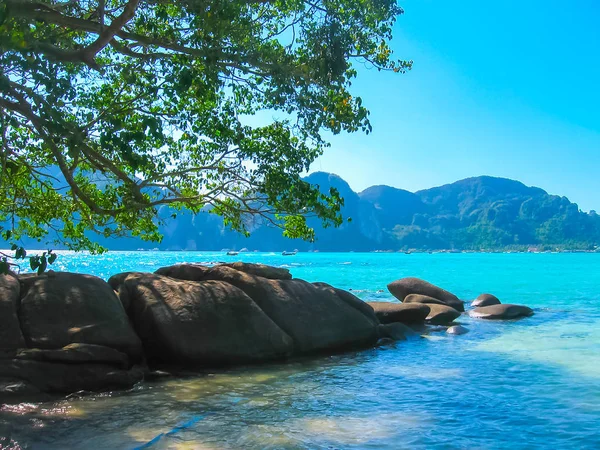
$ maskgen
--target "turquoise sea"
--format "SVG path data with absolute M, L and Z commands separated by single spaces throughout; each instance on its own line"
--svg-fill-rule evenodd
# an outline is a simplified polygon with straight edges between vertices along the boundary
M 308 253 L 286 256 L 270 253 L 241 253 L 235 257 L 213 252 L 111 252 L 101 256 L 61 253 L 54 269 L 90 273 L 104 278 L 128 270 L 154 271 L 158 267 L 183 262 L 249 261 L 291 268 L 294 277 L 325 282 L 352 291 L 363 300 L 393 300 L 385 285 L 404 276 L 420 276 L 468 300 L 483 292 L 493 293 L 506 303 L 525 304 L 535 309 L 535 316 L 513 322 L 489 322 L 462 317 L 458 320 L 471 331 L 462 337 L 436 332 L 390 346 L 332 356 L 204 373 L 176 379 L 142 383 L 129 392 L 109 393 L 36 403 L 2 405 L 0 419 L 11 428 L 11 436 L 25 448 L 78 449 L 266 449 L 561 449 L 600 448 L 600 254 L 438 254 Z

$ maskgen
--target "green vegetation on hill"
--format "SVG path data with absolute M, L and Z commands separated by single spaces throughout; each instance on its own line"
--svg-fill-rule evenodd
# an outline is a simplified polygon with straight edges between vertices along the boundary
M 179 216 L 176 220 L 169 220 L 161 230 L 165 237 L 160 249 L 195 249 L 214 250 L 247 248 L 251 250 L 276 251 L 287 249 L 334 251 L 441 250 L 445 249 L 468 250 L 526 250 L 532 247 L 540 250 L 591 249 L 600 241 L 600 216 L 593 212 L 585 213 L 566 198 L 549 194 L 540 188 L 530 187 L 513 180 L 489 177 L 477 177 L 414 193 L 386 186 L 373 186 L 360 193 L 354 192 L 344 180 L 333 174 L 317 172 L 304 179 L 324 192 L 334 187 L 344 199 L 342 211 L 345 220 L 340 227 L 323 228 L 317 219 L 307 221 L 310 226 L 315 227 L 317 240 L 313 243 L 287 239 L 264 221 L 253 219 L 246 224 L 251 233 L 250 237 L 228 230 L 221 219 L 205 212 L 194 215 Z M 142 248 L 138 240 L 115 240 L 104 242 L 110 248 Z M 168 209 L 162 212 L 168 216 Z

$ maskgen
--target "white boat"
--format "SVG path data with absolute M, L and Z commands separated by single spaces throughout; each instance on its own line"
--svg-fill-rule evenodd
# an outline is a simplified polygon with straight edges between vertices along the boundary
M 235 251 L 228 251 L 226 254 L 229 256 L 235 256 L 239 254 L 239 252 Z
M 290 256 L 295 255 L 297 254 L 297 250 L 295 251 L 283 251 L 282 254 L 284 256 Z

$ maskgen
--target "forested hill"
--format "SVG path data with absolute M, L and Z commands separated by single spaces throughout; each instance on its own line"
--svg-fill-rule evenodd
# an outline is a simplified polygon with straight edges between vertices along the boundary
M 251 236 L 247 238 L 237 233 L 227 230 L 219 217 L 206 213 L 179 216 L 162 229 L 164 240 L 160 245 L 128 239 L 112 240 L 104 243 L 111 249 L 132 249 L 141 248 L 219 250 L 224 249 L 274 251 L 297 249 L 301 251 L 316 250 L 325 251 L 424 250 L 450 249 L 473 250 L 525 247 L 587 249 L 600 242 L 600 218 L 595 212 L 585 213 L 565 197 L 551 195 L 539 188 L 526 186 L 518 181 L 484 176 L 466 179 L 450 184 L 413 193 L 408 191 L 387 186 L 373 186 L 359 193 L 354 192 L 344 180 L 332 174 L 317 171 L 306 179 L 328 193 L 330 186 L 336 187 L 345 199 L 344 216 L 353 219 L 338 228 L 322 228 L 315 223 L 318 241 L 314 243 L 284 239 L 279 230 L 255 223 L 250 225 Z

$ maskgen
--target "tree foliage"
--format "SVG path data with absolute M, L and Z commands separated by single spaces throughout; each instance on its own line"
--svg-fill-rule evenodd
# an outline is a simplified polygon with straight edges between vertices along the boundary
M 131 235 L 158 241 L 156 211 L 160 205 L 196 211 L 208 206 L 234 229 L 244 230 L 244 214 L 258 215 L 282 229 L 287 236 L 313 239 L 314 233 L 306 224 L 305 217 L 313 214 L 329 224 L 339 224 L 342 200 L 334 190 L 325 196 L 300 178 L 327 145 L 324 133 L 371 131 L 367 111 L 360 98 L 351 96 L 350 86 L 360 64 L 379 70 L 403 72 L 411 67 L 411 61 L 395 61 L 388 45 L 396 17 L 403 12 L 393 0 L 93 0 L 0 0 L 0 211 L 5 237 L 16 243 L 21 236 L 55 240 L 73 249 L 101 251 L 89 231 L 105 236 Z

